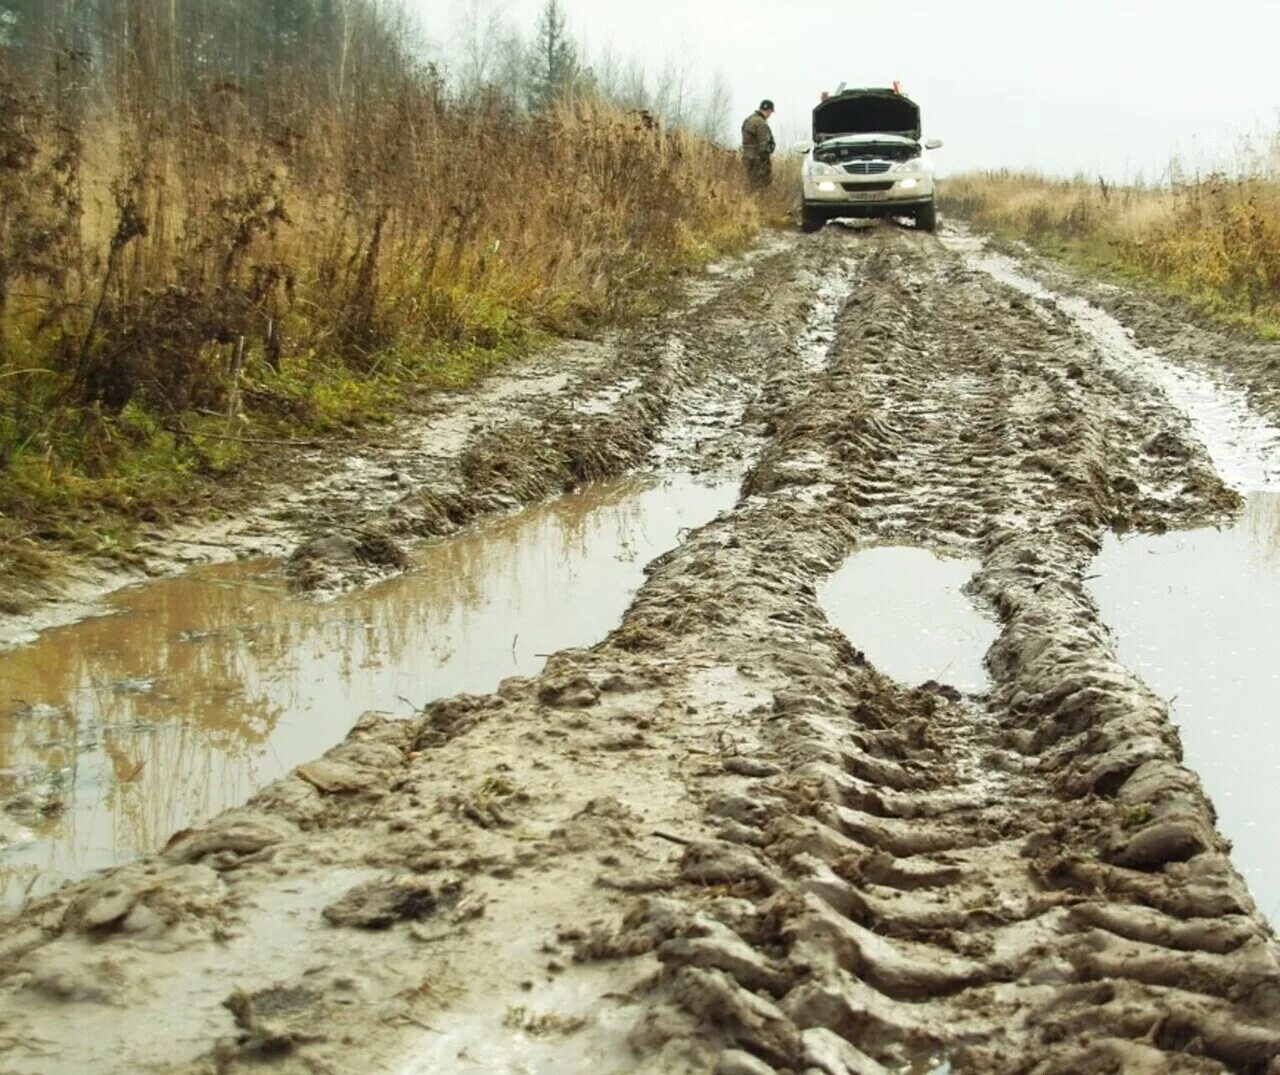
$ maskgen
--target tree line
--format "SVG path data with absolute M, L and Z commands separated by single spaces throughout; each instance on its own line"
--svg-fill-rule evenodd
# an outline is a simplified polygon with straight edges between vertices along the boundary
M 590 57 L 572 37 L 561 0 L 547 0 L 530 34 L 510 23 L 501 0 L 463 0 L 457 11 L 455 34 L 449 57 L 430 56 L 415 39 L 412 25 L 400 6 L 371 0 L 0 0 L 0 70 L 16 75 L 53 72 L 76 84 L 122 94 L 128 85 L 145 87 L 152 105 L 211 90 L 233 91 L 266 110 L 287 86 L 293 95 L 342 103 L 368 87 L 368 82 L 415 72 L 466 102 L 483 98 L 535 113 L 576 95 L 660 115 L 667 123 L 718 141 L 729 129 L 730 94 L 722 77 L 699 83 L 691 57 L 667 58 L 652 77 L 642 62 L 607 48 Z

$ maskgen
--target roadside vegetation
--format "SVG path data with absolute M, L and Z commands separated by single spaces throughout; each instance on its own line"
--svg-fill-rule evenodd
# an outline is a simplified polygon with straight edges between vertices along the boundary
M 571 334 L 652 306 L 673 275 L 745 243 L 761 225 L 762 208 L 745 190 L 736 153 L 709 141 L 693 122 L 669 126 L 646 103 L 643 72 L 612 62 L 602 81 L 580 64 L 557 3 L 549 1 L 532 38 L 491 40 L 477 23 L 465 71 L 456 81 L 426 59 L 393 6 L 366 0 L 70 0 L 0 0 L 0 558 L 11 564 L 51 540 L 107 547 L 139 520 L 155 520 L 248 458 L 382 415 L 412 387 L 462 387 L 485 369 L 553 334 Z M 692 117 L 691 94 L 680 89 L 681 108 Z
M 1043 252 L 1061 256 L 1092 270 L 1108 271 L 1146 282 L 1188 300 L 1215 321 L 1237 325 L 1270 338 L 1280 337 L 1280 137 L 1278 133 L 1265 151 L 1242 153 L 1242 165 L 1235 172 L 1176 178 L 1156 186 L 1117 186 L 1081 178 L 1060 181 L 1033 174 L 1004 171 L 962 175 L 940 185 L 943 210 L 1003 237 L 1028 241 Z

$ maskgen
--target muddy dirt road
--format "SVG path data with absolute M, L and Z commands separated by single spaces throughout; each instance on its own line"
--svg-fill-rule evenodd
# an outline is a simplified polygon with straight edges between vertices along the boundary
M 439 698 L 411 717 L 366 713 L 344 741 L 209 821 L 192 816 L 161 850 L 33 899 L 0 933 L 0 1070 L 31 1072 L 554 1072 L 883 1073 L 1280 1072 L 1280 945 L 1235 864 L 1164 701 L 1120 657 L 1088 576 L 1112 532 L 1158 533 L 1227 523 L 1280 476 L 1270 358 L 1254 347 L 1240 362 L 1205 329 L 1167 364 L 1149 311 L 1135 343 L 1082 294 L 1039 265 L 996 257 L 958 229 L 937 238 L 887 226 L 787 238 L 694 290 L 677 316 L 643 327 L 524 400 L 459 430 L 455 449 L 377 503 L 311 501 L 275 586 L 337 593 L 416 568 L 416 539 L 441 536 L 585 480 L 633 472 L 704 493 L 706 507 L 645 570 L 615 630 L 473 693 Z M 879 658 L 878 618 L 938 563 L 969 566 L 912 606 L 917 644 L 898 638 L 915 663 Z M 902 546 L 925 559 L 879 562 L 868 576 L 904 573 L 876 599 L 845 573 L 864 556 Z M 981 630 L 947 609 L 960 584 Z M 25 698 L 27 722 L 60 708 L 52 698 Z M 971 661 L 940 651 L 968 637 Z

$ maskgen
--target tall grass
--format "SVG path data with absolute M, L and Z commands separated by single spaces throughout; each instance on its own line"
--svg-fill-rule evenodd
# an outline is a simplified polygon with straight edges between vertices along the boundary
M 1028 173 L 994 172 L 966 175 L 948 180 L 943 188 L 943 209 L 996 233 L 1027 240 L 1047 251 L 1066 255 L 1094 267 L 1108 268 L 1141 277 L 1190 300 L 1218 320 L 1242 324 L 1271 337 L 1280 334 L 1280 145 L 1279 135 L 1272 154 L 1251 154 L 1251 168 L 1237 175 L 1215 174 L 1178 180 L 1161 186 L 1116 186 L 1082 179 L 1058 180 Z
M 435 69 L 421 63 L 379 6 L 354 0 L 338 7 L 365 20 L 313 54 L 227 55 L 234 77 L 219 76 L 208 27 L 179 34 L 173 12 L 217 12 L 203 0 L 131 0 L 99 7 L 107 21 L 48 30 L 38 51 L 0 45 L 0 520 L 32 519 L 27 531 L 53 538 L 88 505 L 147 514 L 182 496 L 194 477 L 233 465 L 251 433 L 284 436 L 357 419 L 379 408 L 408 381 L 453 385 L 541 334 L 567 332 L 628 312 L 673 273 L 745 241 L 759 225 L 761 210 L 745 189 L 736 155 L 600 99 L 569 99 L 533 115 L 497 89 L 454 100 Z

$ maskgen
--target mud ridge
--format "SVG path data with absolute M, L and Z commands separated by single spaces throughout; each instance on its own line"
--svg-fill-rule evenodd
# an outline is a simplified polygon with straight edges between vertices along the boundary
M 484 515 L 507 511 L 569 491 L 587 482 L 617 476 L 647 464 L 667 440 L 668 455 L 686 436 L 689 416 L 679 405 L 722 373 L 724 355 L 733 353 L 736 379 L 761 382 L 780 347 L 792 347 L 814 305 L 819 280 L 807 269 L 816 256 L 785 243 L 778 252 L 753 262 L 746 280 L 716 289 L 673 325 L 661 321 L 623 339 L 611 364 L 580 381 L 566 397 L 533 403 L 517 417 L 479 431 L 435 482 L 410 492 L 376 515 L 354 514 L 342 520 L 325 519 L 326 532 L 302 543 L 288 558 L 287 572 L 296 589 L 329 593 L 369 583 L 404 568 L 410 562 L 405 547 L 414 540 L 451 535 Z M 683 469 L 713 469 L 724 460 L 701 459 L 695 445 L 683 445 L 690 457 L 681 460 Z M 723 403 L 725 392 L 712 393 Z
M 885 226 L 860 233 L 828 228 L 810 248 L 817 267 L 850 263 L 858 281 L 821 369 L 782 349 L 752 414 L 769 436 L 737 506 L 655 563 L 621 626 L 598 648 L 557 653 L 540 676 L 508 680 L 492 695 L 441 700 L 407 723 L 367 715 L 343 744 L 206 826 L 176 835 L 161 855 L 67 888 L 30 908 L 0 933 L 0 1014 L 13 1071 L 137 1070 L 147 1063 L 184 1071 L 494 1071 L 537 1062 L 567 1071 L 874 1074 L 947 1063 L 954 1072 L 1275 1072 L 1280 1049 L 1280 949 L 1231 864 L 1198 779 L 1185 769 L 1165 705 L 1118 662 L 1082 578 L 1106 526 L 1183 526 L 1219 518 L 1238 503 L 1157 389 L 1113 370 L 1062 321 L 1030 306 L 929 237 Z M 851 554 L 872 544 L 910 542 L 979 559 L 971 590 L 999 622 L 986 695 L 891 681 L 826 620 L 817 586 Z M 1184 440 L 1185 451 L 1152 452 L 1143 447 L 1157 431 Z M 143 1032 L 165 1018 L 170 1038 Z

